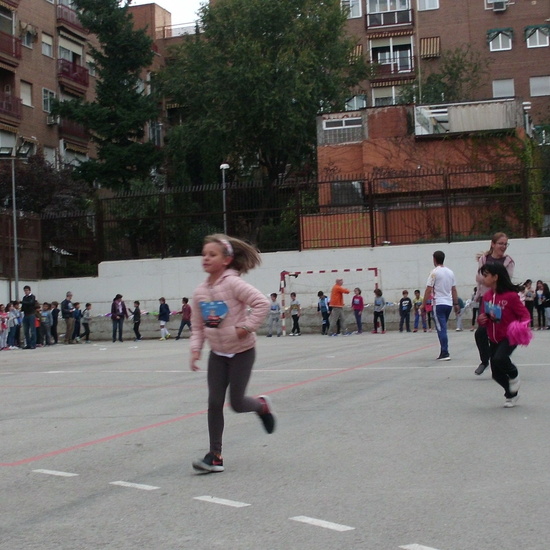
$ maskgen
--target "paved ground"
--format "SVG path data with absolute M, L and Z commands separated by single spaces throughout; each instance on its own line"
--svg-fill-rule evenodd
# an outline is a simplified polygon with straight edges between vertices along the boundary
M 451 333 L 451 362 L 435 362 L 438 351 L 436 334 L 381 334 L 331 338 L 308 334 L 299 338 L 259 338 L 257 364 L 249 393 L 271 393 L 278 415 L 278 430 L 267 436 L 254 414 L 240 415 L 227 411 L 224 455 L 225 473 L 196 476 L 189 464 L 207 451 L 205 374 L 188 371 L 188 341 L 59 346 L 31 351 L 0 352 L 0 550 L 116 549 L 209 550 L 214 548 L 296 550 L 366 549 L 371 550 L 547 550 L 549 541 L 550 449 L 550 378 L 548 355 L 550 332 L 536 332 L 533 344 L 514 353 L 523 381 L 518 407 L 504 410 L 502 391 L 487 375 L 476 377 L 473 372 L 478 363 L 471 332 Z

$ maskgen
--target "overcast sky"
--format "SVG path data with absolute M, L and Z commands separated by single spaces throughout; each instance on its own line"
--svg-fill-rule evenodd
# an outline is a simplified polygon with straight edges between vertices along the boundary
M 154 3 L 172 13 L 172 24 L 177 25 L 183 23 L 193 22 L 197 19 L 196 14 L 197 11 L 206 0 L 157 0 L 153 2 L 152 0 L 134 0 L 131 5 L 140 5 Z

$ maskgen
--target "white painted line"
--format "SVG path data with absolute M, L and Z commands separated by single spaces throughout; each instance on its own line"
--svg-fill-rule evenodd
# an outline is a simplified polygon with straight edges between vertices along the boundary
M 66 370 L 68 371 L 45 371 L 44 374 L 59 374 L 76 373 L 81 373 L 84 371 L 72 371 Z
M 213 497 L 214 496 L 200 496 L 198 497 L 194 497 L 194 499 L 202 501 L 209 502 L 222 505 L 238 508 L 247 507 L 252 505 L 247 503 L 242 502 Z
M 404 550 L 438 550 L 433 548 L 417 544 L 413 544 L 409 545 L 401 546 L 399 548 L 403 549 Z
M 132 488 L 149 491 L 159 489 L 159 487 L 141 484 L 127 482 L 121 481 L 118 481 L 114 482 L 110 482 L 111 485 L 114 485 L 123 487 Z
M 74 473 L 64 472 L 51 470 L 41 469 L 36 469 L 32 472 L 62 477 L 74 477 L 80 475 Z
M 334 523 L 318 519 L 305 516 L 295 516 L 297 517 L 288 518 L 291 520 L 308 524 L 329 529 L 341 532 L 347 531 L 356 529 L 353 527 Z

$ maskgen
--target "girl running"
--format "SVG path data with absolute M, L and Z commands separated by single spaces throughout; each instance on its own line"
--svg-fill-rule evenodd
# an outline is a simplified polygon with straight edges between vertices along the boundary
M 208 340 L 211 350 L 209 355 L 207 377 L 209 393 L 208 400 L 208 424 L 210 443 L 210 450 L 204 458 L 193 462 L 193 468 L 201 473 L 224 472 L 222 454 L 222 438 L 224 426 L 224 416 L 223 411 L 226 393 L 228 386 L 231 406 L 236 413 L 256 412 L 268 434 L 275 430 L 275 420 L 269 398 L 265 395 L 254 398 L 244 395 L 250 378 L 255 358 L 255 332 L 262 324 L 270 308 L 269 300 L 258 290 L 239 277 L 260 264 L 261 260 L 257 250 L 241 240 L 220 234 L 205 237 L 202 253 L 202 266 L 208 277 L 196 290 L 193 297 L 190 369 L 197 372 L 200 368 L 197 363 L 201 356 L 204 341 Z
M 527 346 L 532 336 L 529 326 L 530 318 L 528 310 L 521 302 L 518 293 L 518 287 L 512 283 L 507 270 L 502 264 L 496 263 L 483 265 L 479 271 L 483 279 L 483 283 L 489 290 L 483 295 L 478 320 L 479 324 L 486 327 L 490 346 L 490 361 L 493 379 L 505 389 L 505 402 L 504 407 L 509 408 L 514 407 L 519 397 L 520 378 L 517 368 L 511 361 L 510 356 L 518 344 Z

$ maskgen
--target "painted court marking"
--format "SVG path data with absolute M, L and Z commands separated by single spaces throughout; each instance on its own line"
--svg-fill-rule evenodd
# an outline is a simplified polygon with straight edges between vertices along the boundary
M 417 544 L 413 544 L 409 545 L 401 546 L 399 548 L 403 549 L 404 550 L 437 550 L 437 549 Z
M 79 475 L 80 474 L 65 472 L 57 471 L 53 470 L 41 469 L 36 469 L 31 471 L 35 472 L 33 473 L 38 473 L 55 476 L 64 477 L 74 477 Z
M 305 516 L 296 516 L 288 519 L 315 526 L 333 530 L 343 532 L 356 529 L 355 528 L 341 524 L 334 523 L 319 519 L 309 517 Z
M 211 496 L 198 496 L 193 499 L 197 500 L 231 507 L 240 508 L 251 506 L 251 504 L 246 503 L 242 502 L 225 499 L 215 497 Z
M 133 488 L 141 490 L 150 491 L 156 490 L 160 488 L 158 487 L 149 485 L 133 483 L 121 481 L 114 481 L 116 482 L 111 482 L 108 484 L 112 485 L 124 487 L 129 488 Z

